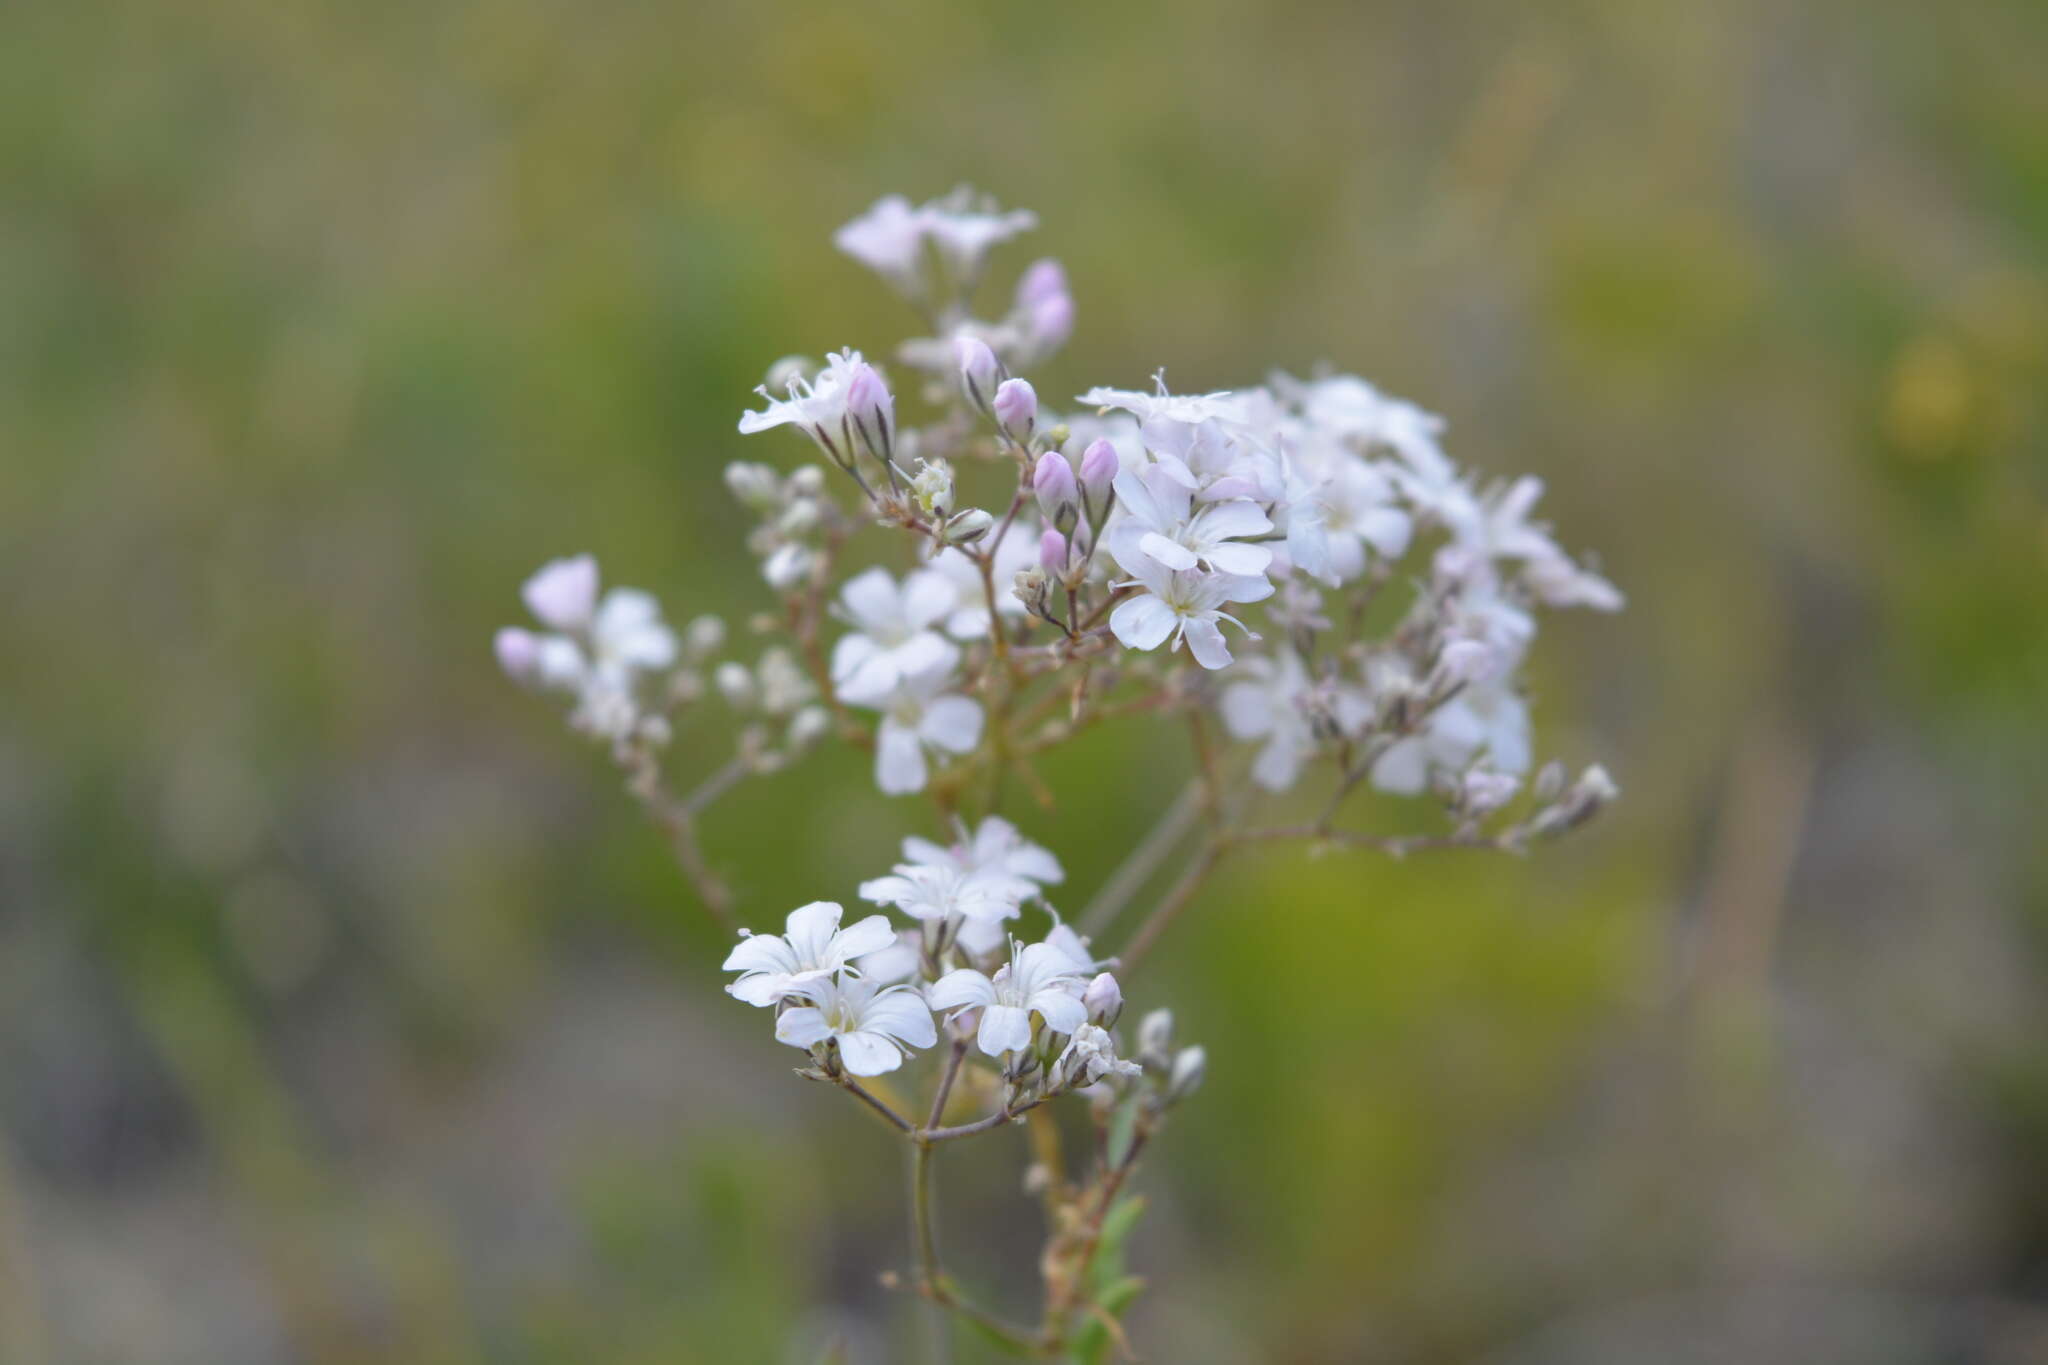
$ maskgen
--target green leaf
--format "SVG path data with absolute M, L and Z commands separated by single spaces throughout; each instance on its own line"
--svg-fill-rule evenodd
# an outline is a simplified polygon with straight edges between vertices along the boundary
M 1091 1312 L 1074 1334 L 1070 1350 L 1073 1360 L 1080 1365 L 1106 1365 L 1111 1358 L 1115 1343 L 1108 1329 L 1099 1316 Z M 1145 1287 L 1145 1281 L 1137 1277 L 1123 1277 L 1095 1296 L 1095 1304 L 1112 1318 L 1119 1318 Z
M 1026 1358 L 1037 1353 L 1027 1345 L 1021 1344 L 1008 1335 L 970 1315 L 962 1313 L 951 1315 L 957 1320 L 965 1323 L 973 1332 L 1005 1354 L 1013 1357 Z
M 1115 1202 L 1105 1216 L 1090 1276 L 1091 1285 L 1099 1302 L 1106 1287 L 1122 1280 L 1125 1274 L 1124 1252 L 1127 1241 L 1146 1205 L 1142 1195 L 1127 1195 Z

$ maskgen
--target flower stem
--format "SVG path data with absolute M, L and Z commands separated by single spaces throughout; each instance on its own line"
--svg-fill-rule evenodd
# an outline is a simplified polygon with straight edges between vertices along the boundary
M 906 1135 L 913 1135 L 915 1130 L 911 1122 L 886 1103 L 874 1095 L 852 1078 L 843 1074 L 835 1078 L 836 1082 L 888 1122 L 900 1132 Z

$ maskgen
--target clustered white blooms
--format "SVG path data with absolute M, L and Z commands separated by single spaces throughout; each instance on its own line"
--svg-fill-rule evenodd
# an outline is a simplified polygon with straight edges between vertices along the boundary
M 1541 766 L 1521 677 L 1547 609 L 1619 610 L 1622 594 L 1534 518 L 1539 479 L 1481 479 L 1444 454 L 1443 420 L 1352 375 L 1324 374 L 1211 393 L 1093 386 L 1060 411 L 1023 375 L 1066 343 L 1076 318 L 1065 270 L 1048 259 L 1027 268 L 993 319 L 974 307 L 992 250 L 1037 224 L 964 188 L 921 206 L 891 195 L 839 230 L 834 242 L 914 306 L 928 328 L 893 352 L 916 384 L 901 390 L 859 350 L 777 361 L 738 432 L 794 431 L 819 462 L 729 465 L 727 487 L 757 521 L 746 543 L 782 610 L 753 619 L 770 641 L 751 664 L 715 659 L 726 633 L 713 617 L 672 632 L 648 594 L 600 585 L 590 556 L 550 562 L 526 584 L 525 601 L 545 631 L 502 630 L 496 652 L 514 678 L 573 697 L 572 724 L 611 743 L 709 906 L 732 906 L 693 836 L 697 817 L 735 781 L 780 769 L 829 732 L 872 750 L 874 783 L 885 796 L 926 795 L 947 837 L 904 839 L 901 862 L 856 888 L 880 912 L 846 925 L 841 905 L 820 900 L 788 914 L 783 934 L 745 935 L 725 963 L 735 998 L 773 1012 L 775 1038 L 809 1054 L 803 1074 L 847 1088 L 914 1142 L 921 1176 L 933 1144 L 993 1129 L 1069 1092 L 1086 1094 L 1104 1135 L 1094 1177 L 1055 1188 L 1069 1214 L 1047 1242 L 1045 1321 L 1014 1341 L 1053 1354 L 1105 1310 L 1091 1265 L 1125 1173 L 1170 1107 L 1201 1083 L 1207 1054 L 1174 1046 L 1171 1016 L 1148 1014 L 1129 1052 L 1117 1032 L 1126 975 L 1226 853 L 1286 839 L 1405 852 L 1441 844 L 1517 849 L 1582 825 L 1618 794 L 1603 769 Z M 1063 868 L 995 811 L 1005 789 L 1053 802 L 1035 760 L 1110 718 L 1183 716 L 1192 745 L 1194 832 L 1171 810 L 1072 926 L 1047 899 Z M 686 710 L 714 691 L 741 719 L 733 758 L 685 796 L 669 793 L 660 765 Z M 1383 836 L 1340 824 L 1347 796 L 1361 784 L 1438 801 L 1439 830 Z M 1090 945 L 1187 838 L 1184 872 L 1109 959 Z M 944 1043 L 928 1119 L 861 1085 Z M 1299 824 L 1253 818 L 1320 773 L 1319 814 Z M 920 1290 L 937 1304 L 966 1309 L 935 1263 L 922 1195 Z M 949 1104 L 979 1095 L 984 1118 L 948 1125 Z M 862 549 L 874 528 L 895 533 L 896 552 Z M 1244 749 L 1216 744 L 1210 717 Z

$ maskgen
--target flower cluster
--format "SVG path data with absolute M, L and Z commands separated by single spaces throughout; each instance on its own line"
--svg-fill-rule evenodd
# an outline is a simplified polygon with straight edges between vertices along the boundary
M 909 1054 L 937 1043 L 933 1012 L 944 1016 L 947 1029 L 1001 1066 L 1009 1112 L 1072 1089 L 1139 1075 L 1141 1067 L 1118 1056 L 1111 1032 L 1123 1008 L 1117 979 L 1090 955 L 1086 941 L 1056 919 L 1044 940 L 1026 944 L 1007 925 L 1063 875 L 1055 858 L 993 815 L 949 846 L 909 838 L 892 873 L 860 885 L 861 899 L 895 909 L 916 925 L 900 935 L 882 914 L 842 927 L 842 906 L 818 901 L 791 912 L 782 936 L 743 934 L 724 967 L 739 974 L 727 991 L 747 1004 L 775 1008 L 777 1040 L 808 1050 L 823 1075 L 869 1077 L 895 1071 Z
M 571 697 L 573 726 L 608 741 L 706 904 L 729 920 L 734 902 L 695 835 L 702 813 L 736 782 L 780 770 L 830 733 L 872 752 L 874 783 L 885 796 L 925 795 L 945 838 L 907 837 L 891 870 L 856 885 L 872 912 L 849 923 L 841 903 L 815 901 L 788 914 L 781 934 L 742 934 L 725 963 L 733 997 L 773 1013 L 775 1039 L 808 1054 L 802 1075 L 847 1089 L 913 1143 L 922 1296 L 971 1317 L 1023 1355 L 1061 1355 L 1119 1311 L 1097 1261 L 1126 1175 L 1170 1108 L 1200 1085 L 1207 1054 L 1175 1043 L 1171 1014 L 1147 1014 L 1128 1051 L 1118 1029 L 1127 977 L 1226 856 L 1285 841 L 1403 853 L 1444 845 L 1518 850 L 1582 826 L 1619 794 L 1603 768 L 1541 763 L 1521 678 L 1547 610 L 1619 610 L 1622 594 L 1535 516 L 1539 479 L 1479 477 L 1445 454 L 1443 420 L 1352 375 L 1285 376 L 1226 392 L 1088 387 L 1063 411 L 1025 375 L 1066 343 L 1076 318 L 1065 270 L 1051 259 L 1029 265 L 992 318 L 975 306 L 993 250 L 1037 223 L 965 189 L 921 205 L 890 195 L 842 228 L 834 241 L 911 304 L 925 327 L 891 353 L 914 383 L 901 389 L 859 349 L 775 363 L 738 433 L 794 432 L 795 468 L 736 461 L 725 482 L 755 523 L 746 543 L 780 609 L 752 619 L 767 640 L 751 660 L 717 659 L 726 631 L 710 617 L 673 632 L 648 594 L 600 585 L 590 556 L 548 563 L 523 594 L 541 628 L 500 631 L 498 659 L 517 680 Z M 1036 1330 L 1013 1329 L 968 1302 L 937 1264 L 925 1189 L 933 1145 L 988 1131 L 1074 1092 L 1088 1096 L 1099 1136 L 1087 1178 L 1038 1173 L 1053 1221 L 1042 1257 L 1045 1315 Z M 1069 925 L 1047 897 L 1065 882 L 1061 864 L 997 812 L 1011 791 L 1055 807 L 1038 758 L 1120 718 L 1172 719 L 1189 740 L 1189 788 Z M 734 756 L 686 793 L 672 792 L 657 756 L 703 749 L 670 741 L 688 709 L 714 693 L 733 713 Z M 1365 786 L 1435 800 L 1434 828 L 1382 834 L 1347 822 L 1349 796 Z M 1185 844 L 1180 870 L 1110 958 L 1092 947 Z M 939 1053 L 929 1106 L 902 1112 L 895 1074 L 928 1049 Z M 1276 815 L 1298 790 L 1316 792 L 1312 819 Z M 970 1100 L 982 1117 L 948 1122 Z

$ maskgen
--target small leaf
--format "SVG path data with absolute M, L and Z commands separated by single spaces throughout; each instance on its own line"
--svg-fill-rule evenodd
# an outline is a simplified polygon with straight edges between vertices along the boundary
M 1129 1194 L 1112 1205 L 1104 1219 L 1090 1278 L 1100 1300 L 1103 1288 L 1120 1280 L 1124 1277 L 1124 1252 L 1127 1241 L 1146 1205 L 1144 1196 Z
M 1112 1351 L 1117 1342 L 1105 1320 L 1116 1320 L 1145 1287 L 1145 1281 L 1136 1277 L 1127 1277 L 1119 1280 L 1097 1295 L 1092 1311 L 1075 1332 L 1070 1350 L 1073 1359 L 1080 1365 L 1106 1365 L 1112 1358 Z

